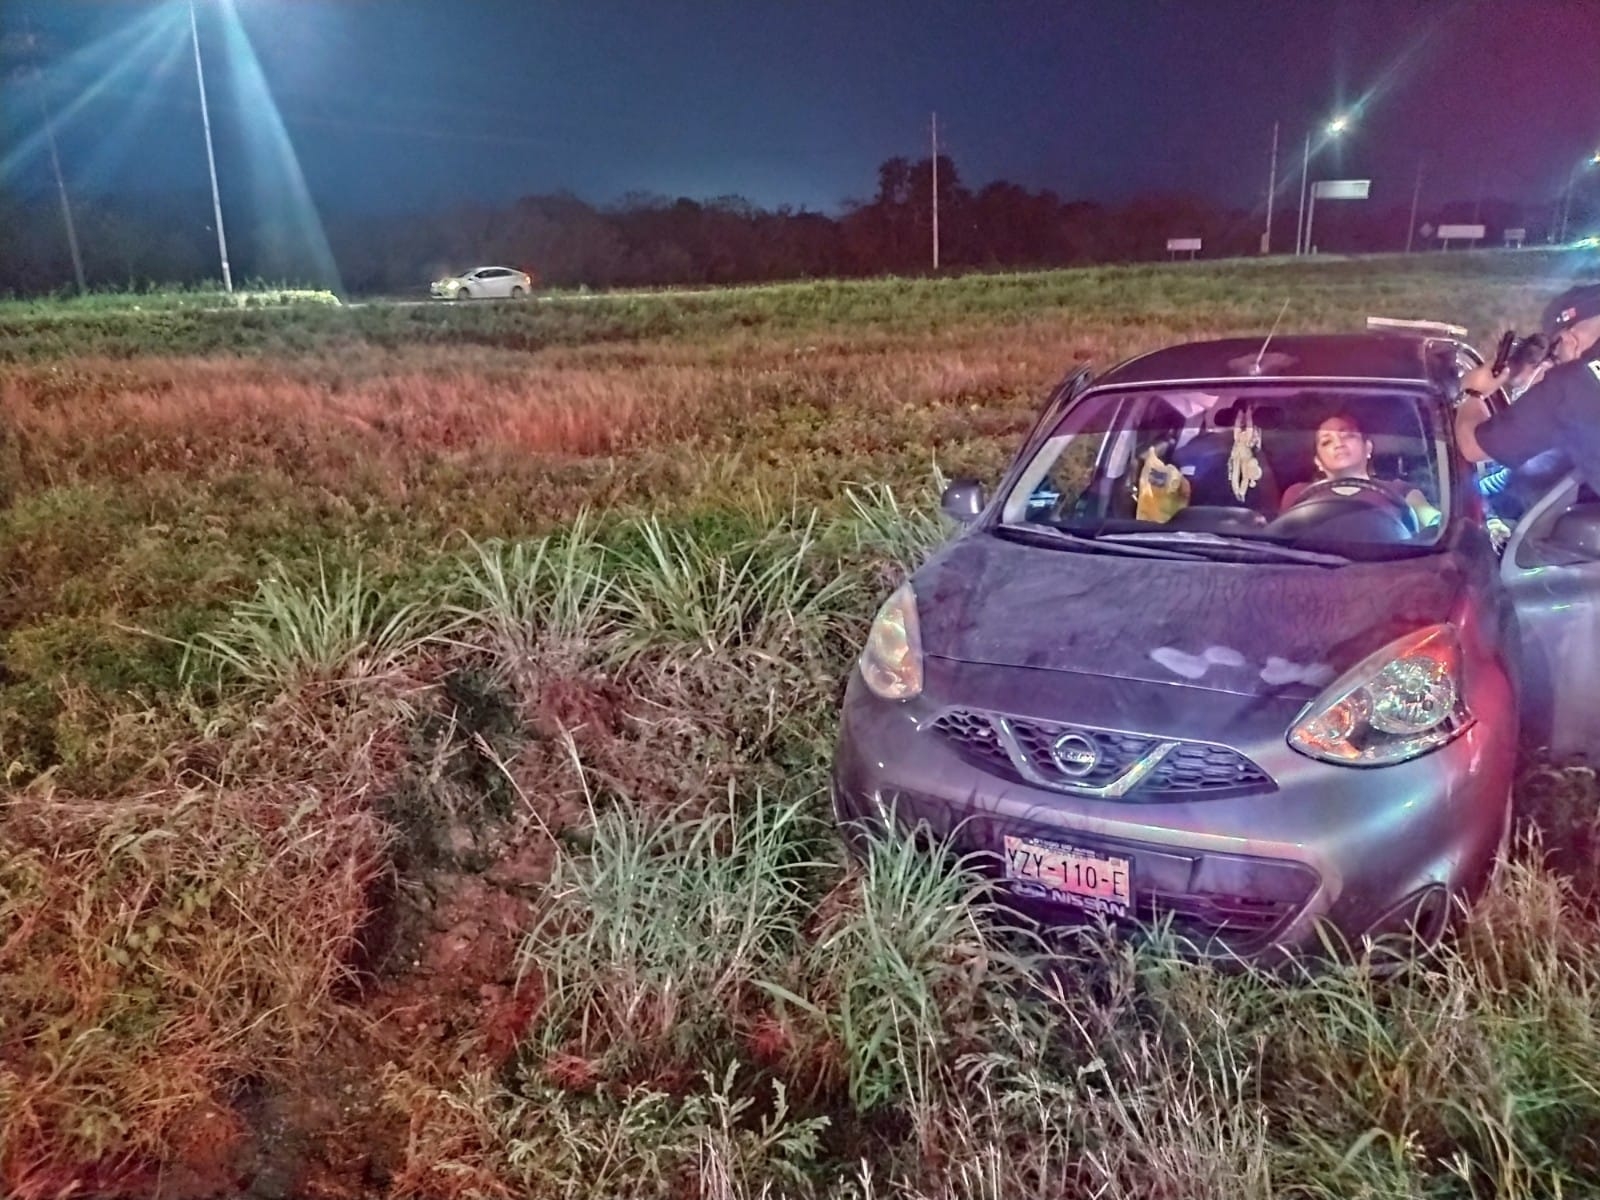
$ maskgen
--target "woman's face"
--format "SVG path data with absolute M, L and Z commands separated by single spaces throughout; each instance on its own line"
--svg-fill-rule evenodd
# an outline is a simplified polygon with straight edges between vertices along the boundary
M 1371 452 L 1371 444 L 1360 429 L 1347 418 L 1335 417 L 1323 422 L 1317 430 L 1315 461 L 1325 474 L 1331 477 L 1345 477 L 1365 475 Z

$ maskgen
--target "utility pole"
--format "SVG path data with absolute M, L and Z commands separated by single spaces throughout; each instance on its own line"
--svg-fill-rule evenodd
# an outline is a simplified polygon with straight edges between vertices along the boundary
M 32 65 L 33 82 L 49 150 L 51 162 L 57 186 L 64 224 L 78 291 L 82 295 L 87 291 L 84 271 L 68 196 L 53 132 L 53 124 L 46 104 L 42 74 L 35 61 Z M 29 47 L 34 46 L 31 24 L 24 15 L 23 24 L 24 36 Z
M 1420 194 L 1422 183 L 1424 159 L 1419 157 L 1407 232 L 1406 253 L 1411 254 L 1413 245 L 1413 237 L 1416 227 Z
M 1279 122 L 1275 121 L 1273 127 L 1267 199 L 1266 221 L 1261 250 L 1262 255 L 1270 255 L 1272 226 L 1276 185 L 1276 178 L 1279 132 Z
M 935 273 L 939 268 L 938 153 L 937 120 L 936 111 L 931 116 L 931 139 L 932 155 L 931 159 L 932 203 L 932 268 Z
M 215 220 L 223 279 L 226 291 L 231 294 L 233 290 L 225 236 L 210 125 L 194 2 L 190 0 L 189 9 L 202 116 L 205 135 Z

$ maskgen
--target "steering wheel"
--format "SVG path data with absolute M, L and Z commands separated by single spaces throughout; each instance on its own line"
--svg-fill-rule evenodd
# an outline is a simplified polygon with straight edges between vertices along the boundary
M 1350 540 L 1391 541 L 1411 538 L 1420 532 L 1420 523 L 1410 504 L 1381 482 L 1360 476 L 1320 480 L 1308 486 L 1292 505 L 1268 525 L 1266 532 L 1273 535 L 1292 535 L 1313 527 L 1323 527 L 1337 522 L 1341 533 Z

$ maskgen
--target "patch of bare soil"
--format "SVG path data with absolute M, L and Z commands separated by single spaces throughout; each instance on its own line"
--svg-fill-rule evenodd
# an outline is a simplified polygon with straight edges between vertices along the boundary
M 433 746 L 432 775 L 444 777 L 440 792 L 404 799 L 391 815 L 405 824 L 394 870 L 377 891 L 355 967 L 361 984 L 331 1039 L 286 1083 L 243 1088 L 216 1152 L 188 1164 L 182 1191 L 172 1179 L 159 1194 L 185 1200 L 220 1195 L 346 1200 L 412 1191 L 404 1175 L 415 1121 L 430 1119 L 387 1086 L 395 1072 L 445 1091 L 473 1072 L 495 1073 L 515 1052 L 541 1000 L 537 976 L 519 978 L 517 950 L 555 865 L 555 837 L 589 819 L 573 753 L 614 767 L 627 757 L 640 732 L 625 710 L 626 691 L 614 683 L 572 671 L 534 671 L 513 685 L 514 696 L 494 699 L 468 682 L 448 690 L 454 722 L 449 752 Z M 500 808 L 483 799 L 499 786 L 508 791 Z

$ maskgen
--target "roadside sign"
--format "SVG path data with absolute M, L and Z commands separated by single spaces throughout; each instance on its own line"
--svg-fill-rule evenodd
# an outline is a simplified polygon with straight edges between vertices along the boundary
M 1526 240 L 1527 232 L 1525 228 L 1509 228 L 1504 231 L 1504 241 L 1507 246 L 1521 246 Z
M 1192 260 L 1202 248 L 1202 239 L 1195 237 L 1179 237 L 1167 239 L 1166 246 L 1169 253 L 1174 256 L 1180 252 L 1188 252 Z
M 1436 235 L 1441 242 L 1441 249 L 1448 251 L 1451 240 L 1473 242 L 1484 239 L 1487 228 L 1482 224 L 1442 224 L 1438 227 Z
M 1350 200 L 1368 200 L 1371 180 L 1367 179 L 1351 180 L 1329 180 L 1317 181 L 1313 186 L 1313 193 L 1316 198 L 1327 200 L 1343 199 Z
M 1354 180 L 1321 180 L 1314 182 L 1311 189 L 1310 204 L 1306 215 L 1304 245 L 1308 253 L 1316 253 L 1318 248 L 1312 236 L 1317 200 L 1368 200 L 1371 181 L 1366 179 Z

